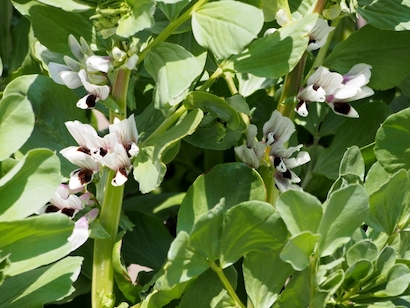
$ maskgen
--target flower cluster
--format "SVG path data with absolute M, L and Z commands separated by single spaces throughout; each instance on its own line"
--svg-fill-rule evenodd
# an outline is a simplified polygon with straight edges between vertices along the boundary
M 281 192 L 291 189 L 301 189 L 294 183 L 299 183 L 301 180 L 291 169 L 306 163 L 311 160 L 308 153 L 304 151 L 299 152 L 302 146 L 302 145 L 286 148 L 285 145 L 289 140 L 290 136 L 295 132 L 295 128 L 294 124 L 289 118 L 285 117 L 278 111 L 274 111 L 269 120 L 263 125 L 263 141 L 256 141 L 257 128 L 254 124 L 249 125 L 248 130 L 246 144 L 241 145 L 234 148 L 235 152 L 240 160 L 254 168 L 258 168 L 262 161 L 266 161 L 276 169 L 274 173 L 275 183 L 278 188 Z M 297 157 L 292 157 L 295 152 L 298 152 Z M 264 158 L 267 154 L 267 159 Z
M 109 83 L 107 77 L 107 73 L 115 67 L 119 67 L 124 66 L 130 69 L 134 69 L 139 57 L 135 54 L 128 56 L 128 54 L 116 47 L 112 49 L 109 56 L 101 56 L 95 55 L 86 41 L 81 37 L 79 43 L 72 34 L 68 39 L 69 46 L 72 53 L 77 60 L 64 55 L 64 60 L 65 64 L 50 62 L 48 66 L 51 78 L 58 84 L 65 85 L 72 90 L 83 86 L 88 93 L 77 102 L 77 107 L 84 109 L 93 108 L 97 101 L 107 99 L 109 95 L 110 91 Z
M 121 120 L 115 119 L 114 124 L 109 125 L 109 133 L 102 137 L 100 137 L 92 126 L 88 124 L 84 124 L 78 121 L 70 121 L 65 124 L 70 133 L 79 145 L 77 146 L 69 146 L 59 152 L 72 163 L 80 167 L 70 174 L 69 188 L 75 190 L 85 186 L 93 180 L 94 174 L 98 172 L 101 166 L 106 166 L 112 170 L 117 171 L 111 183 L 115 186 L 121 186 L 127 181 L 127 177 L 132 167 L 131 160 L 138 155 L 139 149 L 137 145 L 138 141 L 138 132 L 136 126 L 135 119 L 132 114 L 128 119 Z
M 348 104 L 348 102 L 368 97 L 374 94 L 374 91 L 365 85 L 369 82 L 371 74 L 371 66 L 367 64 L 362 63 L 354 65 L 345 76 L 335 72 L 330 72 L 327 68 L 320 66 L 308 79 L 306 87 L 302 89 L 297 96 L 298 104 L 295 110 L 300 116 L 307 116 L 308 112 L 308 102 L 326 102 L 335 113 L 349 117 L 358 118 L 359 116 L 356 110 Z

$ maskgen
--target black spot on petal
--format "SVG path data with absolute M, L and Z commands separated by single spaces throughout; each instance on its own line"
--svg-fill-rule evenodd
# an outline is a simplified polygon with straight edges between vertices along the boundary
M 87 97 L 86 102 L 86 104 L 88 108 L 94 108 L 96 104 L 96 101 L 97 97 L 95 95 L 91 94 Z
M 64 208 L 63 210 L 62 208 L 62 213 L 70 217 L 72 217 L 74 213 L 75 210 L 71 208 Z
M 289 179 L 291 179 L 292 175 L 291 177 L 291 174 L 289 170 L 286 170 L 283 174 L 282 172 L 283 177 Z
M 282 161 L 280 157 L 274 157 L 274 164 L 275 168 L 280 165 L 281 161 Z
M 60 209 L 55 206 L 51 204 L 49 204 L 45 211 L 45 213 L 51 213 L 58 212 Z
M 93 171 L 88 169 L 80 169 L 78 172 L 78 178 L 81 184 L 84 185 L 90 183 L 92 181 Z
M 86 147 L 79 147 L 78 146 L 77 151 L 82 152 L 86 154 L 91 155 L 91 154 L 90 150 Z
M 351 106 L 350 105 L 346 103 L 345 103 L 338 102 L 334 103 L 334 111 L 345 115 L 349 114 L 350 110 L 351 110 Z

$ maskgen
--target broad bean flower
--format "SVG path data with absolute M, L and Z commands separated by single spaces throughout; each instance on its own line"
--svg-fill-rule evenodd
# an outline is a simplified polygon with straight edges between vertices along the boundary
M 257 128 L 254 124 L 249 125 L 246 144 L 235 147 L 235 152 L 240 160 L 254 168 L 258 168 L 262 162 L 275 168 L 274 175 L 276 187 L 282 192 L 291 189 L 302 189 L 294 183 L 299 183 L 301 180 L 291 169 L 304 164 L 310 161 L 310 157 L 308 153 L 304 151 L 300 151 L 302 145 L 286 148 L 285 145 L 291 136 L 295 131 L 294 123 L 288 118 L 283 116 L 280 112 L 274 111 L 269 120 L 263 125 L 263 140 L 258 142 L 256 139 L 257 132 Z M 299 153 L 294 157 L 295 152 Z
M 71 162 L 80 167 L 70 174 L 69 189 L 78 189 L 85 186 L 93 180 L 93 176 L 104 166 L 105 166 L 117 172 L 112 180 L 112 185 L 117 186 L 121 186 L 127 181 L 127 177 L 132 167 L 132 159 L 137 156 L 139 152 L 138 141 L 138 132 L 136 126 L 134 115 L 130 115 L 128 118 L 121 121 L 116 119 L 114 124 L 109 126 L 109 133 L 102 137 L 98 136 L 98 134 L 92 126 L 78 121 L 72 121 L 66 122 L 66 126 L 70 133 L 77 142 L 79 146 L 70 146 L 60 151 L 61 154 Z
M 353 118 L 358 118 L 359 114 L 348 102 L 368 97 L 374 94 L 373 90 L 367 86 L 371 76 L 371 66 L 367 64 L 361 63 L 354 65 L 347 74 L 343 75 L 335 72 L 331 72 L 326 68 L 322 66 L 317 69 L 308 79 L 306 87 L 300 90 L 297 96 L 298 103 L 295 110 L 299 115 L 304 117 L 308 115 L 308 104 L 311 102 L 326 102 L 333 111 L 337 114 Z

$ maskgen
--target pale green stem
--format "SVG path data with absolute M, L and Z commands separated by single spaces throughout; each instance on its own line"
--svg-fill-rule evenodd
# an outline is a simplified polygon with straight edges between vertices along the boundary
M 237 295 L 234 289 L 225 275 L 222 268 L 221 268 L 214 262 L 212 262 L 211 267 L 213 271 L 217 274 L 224 287 L 228 293 L 228 294 L 235 303 L 235 307 L 242 308 L 246 308 Z
M 266 188 L 267 194 L 266 202 L 270 203 L 273 207 L 274 206 L 276 205 L 276 201 L 279 195 L 279 192 L 275 185 L 274 177 L 273 176 L 273 171 L 269 167 L 265 166 L 262 166 L 259 168 L 259 172 L 264 182 Z
M 218 78 L 222 75 L 223 71 L 223 67 L 218 67 L 217 69 L 210 77 L 201 87 L 199 90 L 200 91 L 204 91 L 208 89 L 217 79 Z
M 224 75 L 225 80 L 232 95 L 234 95 L 238 93 L 238 91 L 237 89 L 231 73 L 232 72 L 225 72 Z
M 94 241 L 93 262 L 92 293 L 92 308 L 98 308 L 113 307 L 115 303 L 115 297 L 113 292 L 114 280 L 114 271 L 112 265 L 112 251 L 116 240 L 118 229 L 123 199 L 124 185 L 120 186 L 113 186 L 111 182 L 116 172 L 113 170 L 109 170 L 108 175 L 105 179 L 105 183 L 101 208 L 99 219 L 100 223 L 110 236 L 110 238 L 104 239 L 97 239 Z M 128 84 L 130 75 L 130 70 L 119 70 L 116 75 L 112 92 L 112 96 L 119 107 L 118 112 L 110 112 L 110 123 L 112 123 L 115 117 L 121 120 L 126 117 L 126 105 Z
M 191 17 L 191 15 L 209 0 L 200 0 L 196 3 L 184 13 L 179 17 L 175 20 L 173 21 L 152 41 L 139 55 L 138 63 L 141 63 L 144 59 L 147 53 L 157 44 L 166 40 L 169 36 L 173 34 L 176 29 L 178 28 Z

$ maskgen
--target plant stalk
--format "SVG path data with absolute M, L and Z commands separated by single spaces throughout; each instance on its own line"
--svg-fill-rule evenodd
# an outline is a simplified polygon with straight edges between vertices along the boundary
M 235 307 L 242 308 L 246 308 L 237 295 L 234 289 L 225 275 L 222 269 L 214 262 L 212 262 L 211 267 L 213 271 L 217 274 L 224 287 L 227 291 L 229 295 L 235 303 Z
M 92 293 L 92 308 L 100 308 L 113 307 L 115 303 L 115 297 L 113 292 L 114 282 L 114 271 L 112 265 L 112 251 L 116 240 L 118 229 L 122 205 L 124 190 L 124 185 L 120 186 L 114 186 L 110 183 L 116 172 L 115 170 L 108 170 L 108 176 L 104 179 L 106 180 L 103 193 L 103 197 L 99 219 L 100 223 L 110 236 L 110 238 L 104 239 L 97 239 L 94 241 L 93 262 Z M 116 112 L 110 111 L 110 123 L 113 123 L 115 117 L 121 120 L 126 119 L 127 92 L 130 75 L 130 71 L 125 69 L 117 71 L 112 92 L 112 96 L 120 109 Z

